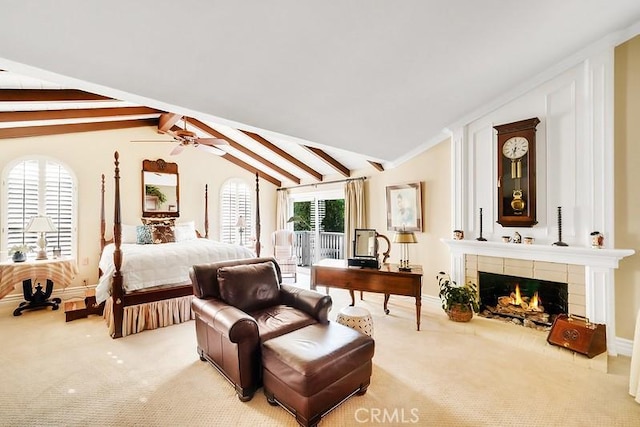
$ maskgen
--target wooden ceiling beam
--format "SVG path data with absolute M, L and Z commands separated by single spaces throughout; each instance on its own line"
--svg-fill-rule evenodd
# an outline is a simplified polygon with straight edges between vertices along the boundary
M 159 132 L 163 133 L 167 131 L 179 121 L 183 116 L 175 113 L 164 113 L 159 117 L 158 128 Z
M 162 111 L 147 107 L 118 107 L 116 108 L 76 109 L 45 110 L 31 111 L 22 111 L 0 112 L 0 122 L 40 121 L 66 119 L 107 117 L 120 116 L 158 114 Z
M 146 119 L 84 123 L 55 125 L 36 126 L 5 128 L 0 128 L 0 139 L 4 139 L 28 137 L 84 132 L 98 131 L 119 129 L 148 126 L 157 126 L 157 119 L 152 119 Z
M 188 118 L 189 123 L 210 135 L 216 138 L 222 139 L 228 142 L 230 146 L 269 168 L 286 177 L 297 184 L 300 184 L 300 179 L 294 175 L 264 158 L 256 154 L 246 147 L 245 147 L 232 139 L 198 120 L 193 118 Z
M 385 171 L 384 170 L 384 166 L 380 163 L 368 160 L 368 163 L 372 165 L 375 169 L 381 172 Z
M 221 157 L 248 171 L 258 175 L 260 177 L 273 184 L 277 187 L 281 187 L 282 185 L 281 181 L 264 172 L 249 164 L 228 153 L 227 153 L 219 157 Z
M 311 152 L 324 161 L 345 177 L 350 177 L 350 170 L 346 167 L 340 163 L 324 151 L 317 148 L 304 145 L 301 145 Z
M 0 102 L 43 102 L 66 101 L 115 101 L 114 99 L 104 96 L 73 89 L 0 89 Z
M 249 137 L 266 148 L 270 150 L 296 166 L 304 171 L 319 181 L 323 181 L 323 175 L 296 158 L 287 153 L 283 150 L 261 136 L 257 134 L 247 131 L 239 130 Z

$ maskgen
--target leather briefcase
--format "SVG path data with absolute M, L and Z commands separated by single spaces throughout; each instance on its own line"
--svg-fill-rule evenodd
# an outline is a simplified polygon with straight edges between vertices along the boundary
M 604 324 L 596 324 L 592 323 L 586 318 L 581 316 L 573 315 L 559 314 L 555 320 L 549 333 L 547 340 L 550 344 L 560 346 L 585 355 L 589 358 L 591 358 L 606 351 L 606 328 Z

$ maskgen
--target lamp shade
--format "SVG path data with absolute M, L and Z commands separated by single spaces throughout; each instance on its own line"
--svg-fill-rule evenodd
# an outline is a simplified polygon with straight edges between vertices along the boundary
M 242 228 L 246 227 L 246 224 L 244 216 L 240 215 L 242 216 L 239 216 L 236 224 L 236 227 Z
M 402 230 L 403 231 L 396 231 L 396 232 L 393 239 L 393 243 L 410 244 L 417 243 L 417 240 L 415 235 L 414 232 L 410 231 L 406 231 Z
M 46 216 L 36 216 L 31 218 L 25 230 L 27 232 L 53 232 L 58 231 L 50 218 Z

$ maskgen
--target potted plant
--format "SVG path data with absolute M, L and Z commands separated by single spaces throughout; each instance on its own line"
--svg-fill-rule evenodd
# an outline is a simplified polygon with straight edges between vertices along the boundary
M 22 262 L 26 261 L 27 257 L 27 253 L 31 251 L 31 249 L 28 245 L 22 244 L 24 245 L 15 245 L 9 249 L 9 254 L 14 262 Z
M 294 223 L 294 225 L 298 225 L 300 227 L 301 231 L 307 231 L 311 230 L 311 226 L 305 219 L 300 216 L 295 215 L 290 217 L 287 221 L 287 223 Z
M 439 294 L 442 303 L 442 307 L 445 311 L 451 320 L 465 322 L 471 320 L 473 313 L 478 313 L 480 308 L 480 303 L 477 286 L 476 284 L 470 281 L 465 285 L 460 286 L 450 279 L 449 275 L 441 271 L 436 277 L 440 289 Z

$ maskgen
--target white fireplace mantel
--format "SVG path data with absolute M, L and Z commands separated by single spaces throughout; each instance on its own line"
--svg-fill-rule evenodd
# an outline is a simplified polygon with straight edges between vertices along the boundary
M 615 337 L 615 309 L 614 270 L 618 268 L 620 260 L 636 253 L 631 249 L 596 249 L 581 247 L 564 247 L 548 245 L 532 245 L 472 240 L 456 240 L 440 239 L 449 247 L 451 254 L 451 277 L 459 283 L 464 283 L 465 275 L 465 255 L 473 255 L 550 262 L 564 264 L 580 265 L 585 267 L 585 305 L 587 317 L 593 322 L 606 324 L 607 332 L 607 347 L 610 355 L 617 355 L 617 343 Z
M 441 240 L 448 245 L 452 255 L 457 254 L 471 254 L 496 257 L 532 260 L 579 265 L 604 268 L 618 268 L 620 260 L 635 253 L 633 249 L 596 249 L 580 247 L 568 247 L 534 244 L 530 245 L 522 244 L 469 240 Z

